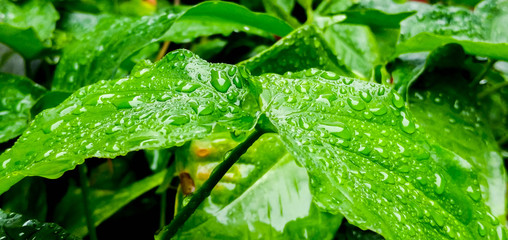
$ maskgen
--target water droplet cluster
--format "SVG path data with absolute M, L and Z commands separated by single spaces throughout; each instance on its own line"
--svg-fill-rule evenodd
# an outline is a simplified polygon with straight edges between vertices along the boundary
M 478 222 L 486 228 L 485 232 L 496 237 L 501 226 L 497 223 L 489 220 L 490 211 L 481 200 L 480 189 L 476 175 L 470 167 L 466 166 L 450 171 L 438 162 L 456 158 L 454 154 L 430 143 L 420 131 L 418 124 L 406 108 L 406 103 L 399 95 L 381 85 L 342 77 L 329 78 L 330 73 L 312 69 L 302 72 L 285 74 L 283 80 L 274 75 L 268 74 L 258 78 L 264 89 L 260 96 L 263 110 L 278 130 L 289 150 L 308 169 L 315 199 L 320 206 L 331 212 L 342 212 L 351 222 L 388 235 L 392 234 L 400 238 L 407 239 L 416 237 L 453 238 L 460 239 L 475 238 L 481 235 L 475 230 Z M 468 176 L 467 181 L 455 179 L 450 175 L 455 171 L 461 171 L 461 176 Z M 371 214 L 361 214 L 365 211 L 377 213 L 374 221 Z M 471 194 L 467 195 L 468 187 Z M 389 227 L 383 224 L 389 222 Z
M 244 68 L 223 64 L 210 64 L 185 50 L 179 50 L 169 54 L 162 60 L 146 68 L 142 68 L 135 72 L 128 78 L 99 82 L 81 89 L 56 108 L 42 112 L 34 121 L 32 125 L 11 150 L 2 155 L 0 162 L 9 168 L 2 171 L 2 177 L 13 173 L 27 175 L 36 175 L 50 177 L 57 177 L 67 170 L 82 162 L 85 158 L 96 157 L 112 158 L 135 150 L 179 146 L 192 139 L 205 137 L 217 127 L 232 131 L 249 131 L 256 122 L 258 109 L 257 104 L 246 88 L 248 74 Z

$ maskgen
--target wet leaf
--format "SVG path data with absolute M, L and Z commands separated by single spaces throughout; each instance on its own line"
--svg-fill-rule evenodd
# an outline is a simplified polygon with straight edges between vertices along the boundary
M 67 232 L 61 227 L 53 223 L 44 223 L 39 221 L 35 219 L 30 219 L 19 214 L 13 213 L 7 213 L 0 209 L 0 237 L 7 239 L 19 240 L 26 239 L 52 239 L 73 240 L 78 238 L 71 235 Z
M 188 9 L 185 12 L 173 25 L 169 31 L 161 39 L 179 43 L 189 42 L 200 36 L 208 36 L 216 34 L 220 34 L 227 36 L 234 32 L 240 31 L 263 36 L 269 37 L 273 34 L 282 37 L 292 31 L 292 27 L 285 22 L 279 19 L 266 14 L 253 12 L 242 6 L 234 3 L 215 1 L 210 1 L 199 4 Z
M 34 58 L 43 50 L 51 46 L 51 40 L 56 23 L 59 18 L 59 14 L 52 5 L 51 1 L 43 0 L 30 0 L 19 3 L 14 3 L 8 0 L 0 0 L 0 41 L 17 51 L 26 58 Z
M 506 239 L 506 230 L 493 214 L 481 195 L 480 184 L 485 180 L 477 166 L 473 165 L 456 153 L 427 138 L 425 132 L 407 109 L 402 97 L 381 85 L 337 76 L 332 73 L 314 70 L 295 73 L 289 73 L 284 76 L 270 74 L 255 78 L 263 89 L 260 95 L 263 110 L 280 135 L 288 150 L 309 171 L 311 190 L 315 201 L 323 210 L 343 214 L 349 222 L 361 228 L 376 231 L 388 239 L 424 238 L 443 239 L 455 238 L 476 239 L 487 235 L 494 239 Z M 488 188 L 498 189 L 497 184 Z
M 249 77 L 245 69 L 223 64 L 210 64 L 185 50 L 179 50 L 167 55 L 163 60 L 132 73 L 130 78 L 100 82 L 77 91 L 57 107 L 44 111 L 37 116 L 29 128 L 13 147 L 0 155 L 2 166 L 0 173 L 0 192 L 6 191 L 10 186 L 26 176 L 41 176 L 55 179 L 90 157 L 112 158 L 135 150 L 165 148 L 180 146 L 189 140 L 207 136 L 216 128 L 225 128 L 232 131 L 249 131 L 256 123 L 257 104 L 247 89 L 247 83 L 245 79 Z
M 169 12 L 165 12 L 157 15 L 142 17 L 143 18 L 115 17 L 104 18 L 100 21 L 92 32 L 85 34 L 83 38 L 68 45 L 64 48 L 62 58 L 56 69 L 52 85 L 52 90 L 63 91 L 73 91 L 87 85 L 92 84 L 100 80 L 109 79 L 115 76 L 117 69 L 124 60 L 134 52 L 156 41 L 169 29 L 178 15 Z
M 309 25 L 305 25 L 295 30 L 287 36 L 279 40 L 276 44 L 257 55 L 238 64 L 247 68 L 255 75 L 266 73 L 277 73 L 282 74 L 289 71 L 298 71 L 312 67 L 335 72 L 342 75 L 350 76 L 351 74 L 347 67 L 337 59 L 331 51 L 317 28 Z
M 294 159 L 286 152 L 282 143 L 276 134 L 265 134 L 255 143 L 246 152 L 213 190 L 210 197 L 199 207 L 197 211 L 186 223 L 177 235 L 175 239 L 191 239 L 198 235 L 206 239 L 301 239 L 305 238 L 316 239 L 331 239 L 338 228 L 342 219 L 341 215 L 336 215 L 320 212 L 312 202 L 312 197 L 309 190 L 308 179 L 306 170 L 296 165 Z M 210 138 L 192 142 L 187 151 L 183 151 L 181 160 L 189 164 L 186 168 L 194 178 L 197 189 L 207 179 L 212 169 L 222 160 L 222 155 L 238 143 L 227 134 L 215 134 Z M 180 196 L 177 209 L 182 208 L 182 196 Z M 209 154 L 203 154 L 206 150 Z
M 28 126 L 30 118 L 30 110 L 40 96 L 42 96 L 46 91 L 43 87 L 33 82 L 29 79 L 21 76 L 12 75 L 10 74 L 0 73 L 0 143 L 19 136 L 25 129 Z

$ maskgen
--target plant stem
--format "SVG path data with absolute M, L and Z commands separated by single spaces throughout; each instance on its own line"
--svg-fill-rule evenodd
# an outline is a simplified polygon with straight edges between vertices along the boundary
M 508 81 L 507 81 L 500 83 L 493 86 L 487 89 L 486 89 L 478 94 L 478 97 L 481 98 L 482 98 L 491 94 L 504 87 L 507 87 L 508 85 Z
M 167 191 L 164 191 L 161 195 L 161 200 L 160 217 L 160 228 L 163 228 L 166 224 L 166 220 L 167 202 Z
M 194 194 L 188 203 L 175 218 L 171 221 L 169 225 L 165 226 L 157 236 L 157 239 L 161 239 L 165 240 L 170 239 L 176 234 L 178 230 L 195 211 L 204 200 L 208 197 L 215 186 L 233 165 L 247 150 L 264 132 L 262 131 L 256 130 L 243 142 L 233 149 L 224 161 L 221 162 L 212 172 L 209 178 Z
M 164 41 L 164 42 L 161 48 L 158 53 L 156 58 L 155 61 L 158 61 L 164 57 L 166 53 L 170 43 L 169 41 Z
M 89 202 L 90 191 L 87 178 L 86 175 L 86 167 L 84 163 L 80 165 L 79 164 L 78 169 L 79 175 L 82 192 L 84 210 L 86 218 L 87 226 L 89 234 L 90 240 L 97 240 L 97 237 L 95 228 L 94 221 L 90 207 Z

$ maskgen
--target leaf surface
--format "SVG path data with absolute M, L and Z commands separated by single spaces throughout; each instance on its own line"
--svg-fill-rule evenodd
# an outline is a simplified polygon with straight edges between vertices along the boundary
M 245 69 L 223 64 L 210 64 L 185 50 L 179 50 L 167 55 L 163 60 L 133 73 L 130 78 L 100 82 L 77 91 L 57 107 L 44 111 L 37 116 L 29 128 L 13 147 L 0 155 L 1 168 L 0 173 L 0 192 L 4 192 L 14 183 L 25 176 L 41 176 L 55 179 L 90 157 L 111 158 L 141 149 L 167 148 L 182 144 L 191 139 L 206 137 L 215 127 L 242 132 L 250 130 L 256 123 L 258 109 L 257 104 L 247 90 L 245 78 L 249 77 Z
M 59 18 L 59 14 L 55 9 L 50 1 L 42 0 L 29 0 L 17 4 L 7 0 L 0 0 L 0 29 L 0 41 L 6 44 L 27 58 L 35 58 L 42 50 L 51 46 L 51 38 L 55 29 L 56 22 Z
M 21 240 L 24 239 L 53 239 L 72 240 L 77 239 L 66 231 L 61 227 L 53 223 L 44 223 L 39 221 L 35 219 L 30 219 L 26 217 L 19 214 L 13 213 L 7 213 L 0 209 L 0 236 L 5 237 L 5 239 Z
M 43 87 L 24 77 L 8 74 L 0 73 L 0 143 L 1 143 L 18 136 L 25 130 L 29 123 L 30 117 L 30 111 L 32 107 L 36 102 L 46 91 Z
M 311 69 L 304 72 L 289 73 L 284 76 L 269 74 L 254 79 L 263 89 L 260 95 L 262 109 L 280 135 L 288 150 L 307 170 L 310 177 L 311 191 L 317 204 L 323 209 L 330 212 L 340 212 L 354 225 L 376 231 L 388 239 L 430 238 L 435 239 L 476 239 L 488 235 L 494 239 L 506 239 L 506 230 L 492 214 L 484 199 L 474 196 L 481 193 L 479 182 L 485 180 L 477 174 L 479 170 L 462 157 L 427 139 L 424 133 L 406 107 L 403 98 L 381 85 L 337 76 L 336 74 Z
M 234 32 L 240 31 L 263 36 L 270 37 L 274 35 L 282 37 L 292 31 L 292 27 L 285 22 L 279 19 L 264 13 L 255 13 L 240 5 L 228 2 L 212 1 L 208 1 L 189 8 L 185 12 L 173 25 L 169 31 L 162 37 L 162 39 L 179 43 L 189 42 L 200 36 L 207 36 L 216 34 L 220 34 L 227 36 Z
M 252 74 L 257 75 L 264 73 L 277 73 L 282 74 L 289 71 L 298 71 L 309 68 L 317 68 L 335 72 L 342 75 L 351 76 L 350 72 L 344 64 L 339 61 L 330 50 L 319 31 L 316 27 L 310 25 L 306 25 L 295 30 L 287 36 L 281 39 L 271 47 L 257 55 L 238 64 L 244 66 L 252 72 Z
M 94 30 L 87 34 L 83 34 L 83 38 L 68 45 L 64 48 L 62 58 L 58 64 L 52 84 L 52 90 L 63 91 L 74 91 L 82 87 L 96 82 L 100 80 L 111 79 L 115 74 L 121 63 L 134 52 L 156 41 L 170 28 L 177 16 L 169 12 L 165 12 L 160 14 L 151 16 L 147 16 L 140 18 L 118 17 L 114 17 L 105 18 L 96 25 Z
M 312 202 L 312 196 L 309 189 L 307 173 L 304 169 L 296 165 L 294 160 L 286 151 L 278 136 L 274 134 L 265 134 L 255 143 L 246 152 L 213 190 L 210 196 L 198 209 L 178 233 L 176 239 L 191 239 L 198 235 L 208 239 L 300 239 L 304 238 L 319 239 L 331 239 L 338 228 L 342 219 L 341 215 L 336 215 L 320 212 Z M 222 156 L 237 143 L 227 133 L 214 135 L 206 139 L 193 141 L 189 148 L 182 151 L 180 160 L 187 164 L 187 170 L 193 178 L 198 189 L 208 177 L 212 169 L 222 160 Z M 177 210 L 183 206 L 182 202 L 178 201 Z M 180 188 L 179 195 L 183 194 Z

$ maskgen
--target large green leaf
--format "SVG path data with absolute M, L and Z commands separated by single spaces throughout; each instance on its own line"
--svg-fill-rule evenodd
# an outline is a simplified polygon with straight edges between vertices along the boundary
M 301 239 L 305 238 L 316 239 L 331 239 L 339 227 L 342 217 L 319 211 L 312 201 L 308 183 L 308 178 L 306 170 L 296 165 L 294 160 L 286 151 L 278 136 L 274 134 L 265 134 L 256 142 L 247 151 L 212 191 L 210 196 L 196 211 L 177 234 L 176 239 L 193 239 L 197 235 L 207 239 Z M 238 143 L 231 140 L 230 133 L 215 135 L 211 138 L 195 141 L 186 149 L 181 152 L 180 160 L 188 165 L 185 169 L 193 178 L 198 189 L 208 177 L 211 171 L 222 159 L 224 154 Z M 179 201 L 179 209 L 183 204 Z
M 32 58 L 37 56 L 42 50 L 51 46 L 51 40 L 56 23 L 59 18 L 58 12 L 55 9 L 50 1 L 46 0 L 29 0 L 22 3 L 16 4 L 8 0 L 0 0 L 0 41 L 8 45 L 13 49 L 17 51 L 26 58 Z
M 35 219 L 30 219 L 19 214 L 13 213 L 7 213 L 0 209 L 0 238 L 5 239 L 19 240 L 30 239 L 51 239 L 72 240 L 76 238 L 68 233 L 61 227 L 53 223 L 44 223 L 39 221 Z
M 158 40 L 169 28 L 177 17 L 177 15 L 165 11 L 164 13 L 152 16 L 148 16 L 140 18 L 116 17 L 105 18 L 96 25 L 94 31 L 83 35 L 82 41 L 76 41 L 68 45 L 64 50 L 62 58 L 56 69 L 52 85 L 52 90 L 67 91 L 73 91 L 79 88 L 96 82 L 105 79 L 111 79 L 122 62 L 134 52 Z
M 451 238 L 478 239 L 487 235 L 494 239 L 507 239 L 506 230 L 492 213 L 481 195 L 480 182 L 485 181 L 478 168 L 456 153 L 448 150 L 426 137 L 425 133 L 406 108 L 402 97 L 382 85 L 337 76 L 336 74 L 311 69 L 305 72 L 289 73 L 284 76 L 269 74 L 254 79 L 263 89 L 260 95 L 263 110 L 279 133 L 289 152 L 306 167 L 310 177 L 311 189 L 316 203 L 326 211 L 341 213 L 354 225 L 376 231 L 388 239 L 447 239 Z M 495 189 L 499 186 L 487 186 Z
M 0 143 L 18 136 L 25 130 L 28 125 L 30 118 L 30 110 L 40 96 L 44 94 L 46 90 L 41 86 L 35 83 L 29 79 L 24 77 L 8 74 L 0 73 Z
M 200 36 L 205 36 L 217 34 L 221 34 L 226 36 L 234 32 L 241 31 L 258 35 L 272 37 L 271 34 L 283 37 L 292 31 L 292 27 L 285 22 L 279 19 L 266 14 L 253 12 L 242 6 L 234 3 L 215 1 L 210 1 L 199 4 L 188 9 L 185 12 L 174 24 L 171 28 L 162 38 L 162 39 L 180 43 L 183 42 L 189 42 Z
M 248 75 L 245 69 L 223 64 L 210 64 L 187 51 L 181 50 L 169 54 L 161 61 L 132 73 L 130 77 L 117 80 L 101 81 L 93 85 L 82 88 L 57 107 L 44 111 L 37 116 L 29 128 L 13 147 L 0 155 L 2 166 L 0 170 L 0 193 L 4 192 L 13 184 L 26 176 L 41 176 L 55 179 L 90 157 L 112 158 L 139 149 L 166 148 L 182 144 L 189 140 L 206 136 L 216 127 L 239 131 L 249 131 L 256 123 L 257 104 L 248 92 L 245 79 Z
M 287 36 L 279 40 L 276 44 L 257 55 L 238 64 L 244 66 L 250 70 L 255 76 L 264 73 L 277 73 L 282 74 L 289 71 L 298 71 L 310 68 L 317 68 L 335 72 L 342 75 L 351 76 L 350 72 L 334 55 L 330 50 L 326 42 L 323 38 L 320 32 L 315 26 L 309 25 L 305 25 L 297 29 Z
M 505 182 L 506 174 L 503 165 L 503 160 L 484 113 L 480 109 L 477 102 L 475 86 L 469 87 L 468 81 L 458 72 L 449 70 L 429 73 L 419 79 L 416 86 L 410 91 L 409 106 L 411 110 L 424 132 L 430 135 L 437 143 L 466 160 L 477 169 L 477 174 L 487 181 L 479 181 L 483 194 L 468 191 L 470 197 L 479 199 L 483 198 L 491 209 L 492 213 L 505 223 L 505 195 Z
M 89 199 L 95 226 L 97 226 L 105 220 L 112 216 L 116 212 L 136 198 L 157 186 L 161 184 L 167 171 L 162 169 L 162 171 L 138 181 L 130 185 L 115 191 L 96 189 L 91 188 L 90 199 Z M 61 223 L 61 226 L 74 235 L 82 238 L 86 236 L 88 232 L 83 205 L 75 203 L 82 201 L 82 192 L 80 188 L 73 186 L 69 190 L 58 206 L 55 213 L 56 218 L 55 221 Z

